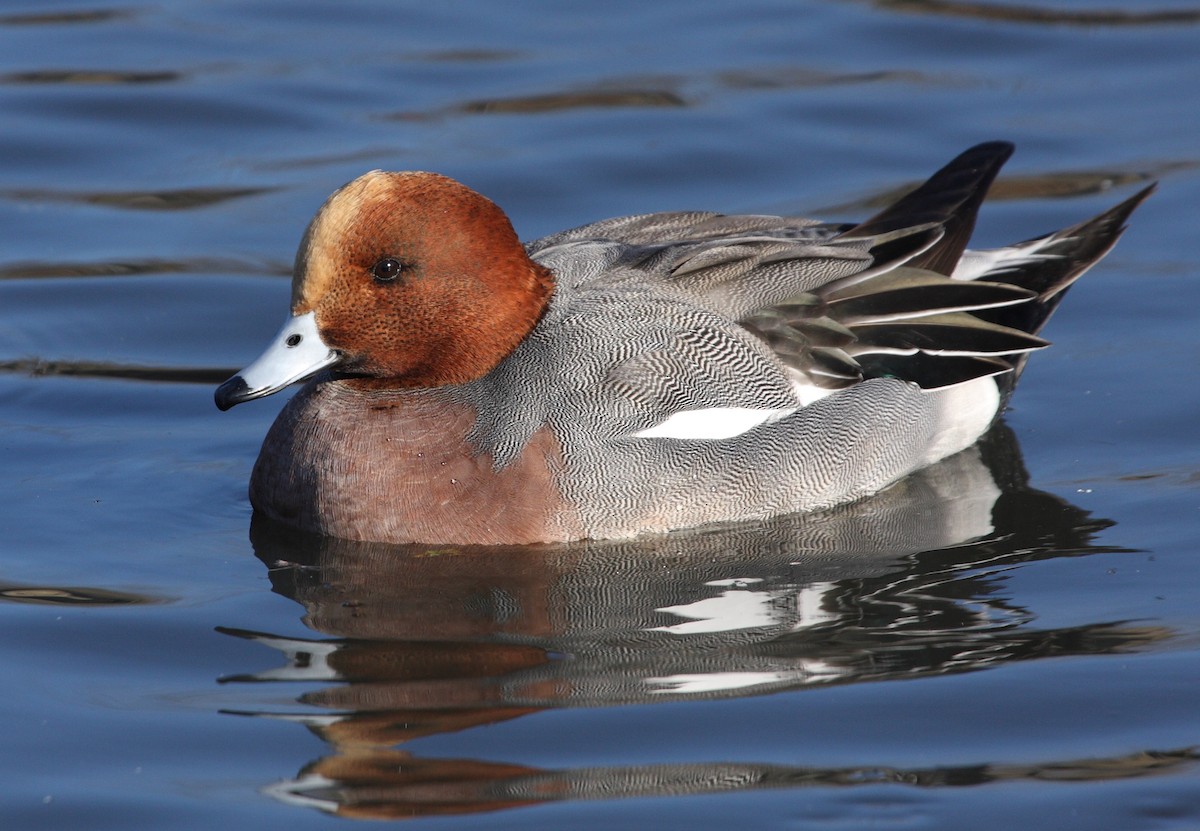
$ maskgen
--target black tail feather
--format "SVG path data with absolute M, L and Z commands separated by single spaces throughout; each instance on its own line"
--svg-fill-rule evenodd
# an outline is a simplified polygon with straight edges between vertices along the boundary
M 988 189 L 1002 166 L 1012 154 L 1015 146 L 1008 142 L 996 141 L 976 145 L 961 154 L 935 173 L 922 185 L 880 213 L 847 231 L 844 236 L 850 237 L 883 235 L 902 228 L 926 224 L 936 224 L 944 229 L 944 235 L 934 246 L 910 262 L 911 266 L 923 268 L 948 276 L 952 273 L 973 231 L 978 211 Z
M 1073 283 L 1112 249 L 1126 228 L 1125 224 L 1131 214 L 1156 188 L 1157 184 L 1152 184 L 1102 214 L 1057 232 L 1032 239 L 1020 245 L 1033 244 L 1043 240 L 1050 240 L 1038 250 L 1040 256 L 1002 273 L 985 275 L 982 279 L 1000 281 L 1026 289 L 1037 294 L 1038 300 L 1029 303 L 977 312 L 979 316 L 989 321 L 1035 334 L 1043 328 Z

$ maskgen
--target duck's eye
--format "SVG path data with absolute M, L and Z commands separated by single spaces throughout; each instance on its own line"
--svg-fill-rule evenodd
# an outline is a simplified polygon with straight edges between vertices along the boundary
M 371 273 L 375 280 L 382 283 L 392 282 L 403 272 L 403 266 L 401 262 L 394 258 L 384 258 L 377 262 L 371 269 Z

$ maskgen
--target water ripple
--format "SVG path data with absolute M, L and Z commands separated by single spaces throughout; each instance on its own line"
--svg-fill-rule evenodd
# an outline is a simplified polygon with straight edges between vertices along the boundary
M 291 264 L 221 258 L 198 257 L 190 259 L 136 258 L 88 262 L 53 262 L 39 261 L 21 262 L 0 266 L 0 280 L 128 276 L 205 273 L 281 276 L 291 275 Z
M 0 373 L 24 374 L 35 377 L 50 376 L 62 376 L 115 379 L 152 382 L 210 384 L 220 383 L 237 372 L 237 368 L 181 367 L 137 365 L 85 360 L 49 360 L 35 357 L 0 362 Z
M 50 12 L 19 13 L 0 15 L 0 26 L 28 26 L 101 23 L 135 17 L 133 10 L 114 8 L 112 9 L 92 9 L 62 10 Z
M 874 4 L 885 9 L 909 13 L 987 20 L 1054 25 L 1099 26 L 1133 26 L 1187 24 L 1200 22 L 1200 9 L 1160 9 L 1135 12 L 1111 9 L 1082 10 L 1048 9 L 1030 6 L 987 3 L 961 2 L 957 0 L 874 0 Z
M 92 587 L 41 586 L 9 584 L 0 584 L 0 601 L 34 604 L 68 606 L 108 606 L 141 605 L 158 602 L 159 599 L 145 595 Z
M 171 82 L 182 80 L 186 77 L 184 73 L 175 71 L 124 71 L 120 70 L 46 69 L 0 75 L 0 84 L 19 85 L 52 85 L 147 84 Z
M 271 187 L 224 188 L 214 187 L 197 187 L 171 190 L 91 192 L 42 189 L 18 189 L 0 190 L 0 198 L 24 202 L 59 202 L 88 204 L 134 210 L 166 211 L 185 210 L 208 207 L 230 201 L 272 192 L 278 189 Z

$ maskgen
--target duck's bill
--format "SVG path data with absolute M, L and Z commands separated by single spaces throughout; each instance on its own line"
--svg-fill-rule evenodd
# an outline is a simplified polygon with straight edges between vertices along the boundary
M 251 364 L 218 387 L 214 395 L 216 406 L 223 411 L 243 402 L 272 394 L 295 382 L 303 380 L 336 363 L 341 359 L 341 354 L 324 343 L 319 334 L 313 312 L 290 317 L 263 354 Z

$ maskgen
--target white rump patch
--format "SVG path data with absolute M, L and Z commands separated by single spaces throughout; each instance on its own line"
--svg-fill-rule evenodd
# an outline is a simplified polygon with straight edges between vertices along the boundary
M 924 462 L 928 465 L 961 451 L 975 443 L 990 426 L 1000 407 L 999 388 L 993 376 L 985 376 L 952 386 L 927 392 L 938 397 L 939 405 L 938 433 L 934 441 L 927 449 Z
M 952 279 L 966 281 L 995 279 L 1003 281 L 1004 272 L 1010 272 L 1037 260 L 1057 258 L 1061 255 L 1039 253 L 1042 249 L 1063 239 L 1052 235 L 1045 238 L 1003 248 L 979 250 L 965 250 L 951 275 Z
M 658 424 L 632 434 L 638 438 L 665 438 L 685 440 L 715 440 L 731 438 L 745 433 L 763 424 L 774 422 L 796 412 L 800 407 L 768 409 L 737 407 L 718 407 L 683 411 L 673 414 Z

